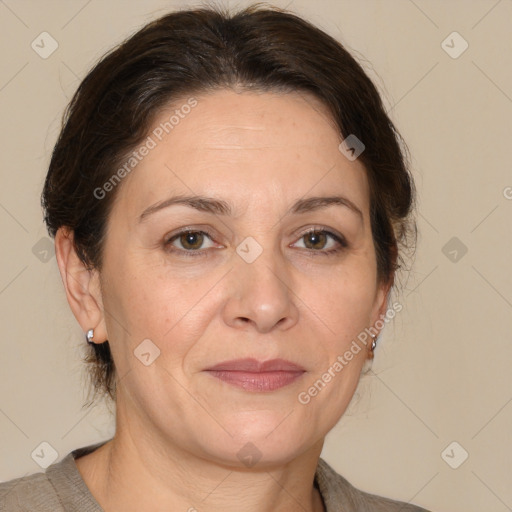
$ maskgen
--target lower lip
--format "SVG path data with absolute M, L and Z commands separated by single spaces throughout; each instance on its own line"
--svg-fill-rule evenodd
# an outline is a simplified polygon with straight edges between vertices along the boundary
M 303 375 L 304 371 L 282 371 L 260 372 L 210 370 L 209 370 L 208 373 L 218 379 L 248 391 L 260 392 L 269 391 L 274 391 L 292 383 Z

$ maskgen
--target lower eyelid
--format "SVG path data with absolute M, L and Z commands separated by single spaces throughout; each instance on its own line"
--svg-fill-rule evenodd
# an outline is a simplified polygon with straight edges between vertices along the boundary
M 164 243 L 165 247 L 171 247 L 181 252 L 194 253 L 198 253 L 202 251 L 205 251 L 210 248 L 203 249 L 191 250 L 182 249 L 175 247 L 172 244 L 182 236 L 188 233 L 196 233 L 204 235 L 207 238 L 213 243 L 217 243 L 214 240 L 212 235 L 205 231 L 201 230 L 184 230 L 186 231 L 179 232 L 166 239 Z
M 348 244 L 343 237 L 332 232 L 324 229 L 313 229 L 301 234 L 297 241 L 301 239 L 311 233 L 322 233 L 326 235 L 332 239 L 343 248 L 347 248 Z M 327 253 L 335 251 L 335 249 L 323 250 L 322 249 L 318 250 L 310 249 L 314 252 L 323 253 L 321 252 Z
M 203 230 L 184 230 L 173 235 L 164 241 L 164 247 L 170 252 L 175 252 L 189 256 L 198 256 L 210 253 L 210 249 L 221 249 L 226 247 L 222 245 L 219 247 L 211 247 L 203 249 L 189 250 L 178 248 L 172 245 L 172 242 L 176 240 L 181 236 L 187 233 L 200 233 L 206 236 L 212 243 L 216 243 L 213 238 L 213 235 Z M 300 248 L 314 255 L 327 255 L 340 252 L 349 247 L 348 244 L 343 237 L 324 229 L 313 229 L 301 234 L 297 240 L 298 241 L 312 232 L 323 233 L 332 238 L 340 247 L 324 250 L 326 249 L 318 249 Z

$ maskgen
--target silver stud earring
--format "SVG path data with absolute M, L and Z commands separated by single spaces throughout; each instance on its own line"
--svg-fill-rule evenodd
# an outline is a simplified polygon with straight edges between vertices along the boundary
M 371 351 L 373 352 L 375 350 L 377 343 L 377 336 L 373 335 L 371 335 L 372 337 Z
M 89 329 L 86 334 L 87 342 L 90 344 L 94 344 L 92 340 L 93 340 L 94 335 L 94 331 L 93 329 Z

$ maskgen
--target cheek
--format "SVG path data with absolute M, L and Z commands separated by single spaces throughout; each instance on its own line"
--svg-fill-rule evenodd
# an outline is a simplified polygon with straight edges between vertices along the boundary
M 228 285 L 232 277 L 225 275 L 226 267 L 203 268 L 199 275 L 168 265 L 160 258 L 150 257 L 142 253 L 129 255 L 129 251 L 121 251 L 117 245 L 117 258 L 111 258 L 107 269 L 108 285 L 104 303 L 106 311 L 112 313 L 108 328 L 113 334 L 112 339 L 123 340 L 115 352 L 123 348 L 127 358 L 144 339 L 151 339 L 161 351 L 169 367 L 177 367 L 193 346 L 216 322 L 225 304 L 233 294 L 233 286 Z M 304 268 L 296 272 L 291 281 L 292 289 L 289 300 L 295 301 L 302 312 L 297 328 L 305 333 L 324 332 L 321 351 L 324 365 L 332 355 L 338 355 L 369 324 L 375 291 L 375 270 L 368 250 L 349 256 L 342 264 L 318 271 L 312 267 L 310 271 Z
M 215 311 L 219 308 L 215 286 L 220 276 L 213 272 L 198 279 L 193 279 L 162 264 L 152 266 L 138 258 L 134 258 L 128 266 L 119 265 L 115 272 L 116 277 L 111 281 L 108 300 L 117 319 L 110 323 L 118 336 L 130 341 L 131 351 L 144 339 L 151 339 L 160 350 L 169 366 L 177 366 L 193 344 L 201 335 Z
M 365 328 L 369 327 L 376 289 L 374 277 L 375 273 L 370 265 L 348 265 L 332 272 L 320 279 L 304 281 L 298 294 L 304 302 L 329 329 L 335 344 L 342 344 L 350 341 Z

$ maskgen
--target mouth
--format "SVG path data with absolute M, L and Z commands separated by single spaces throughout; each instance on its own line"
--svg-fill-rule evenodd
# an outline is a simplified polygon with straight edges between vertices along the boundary
M 205 370 L 211 376 L 232 385 L 243 389 L 247 391 L 258 392 L 274 391 L 290 384 L 298 379 L 305 373 L 305 369 L 294 363 L 281 359 L 276 359 L 262 362 L 254 359 L 240 359 L 220 363 Z

